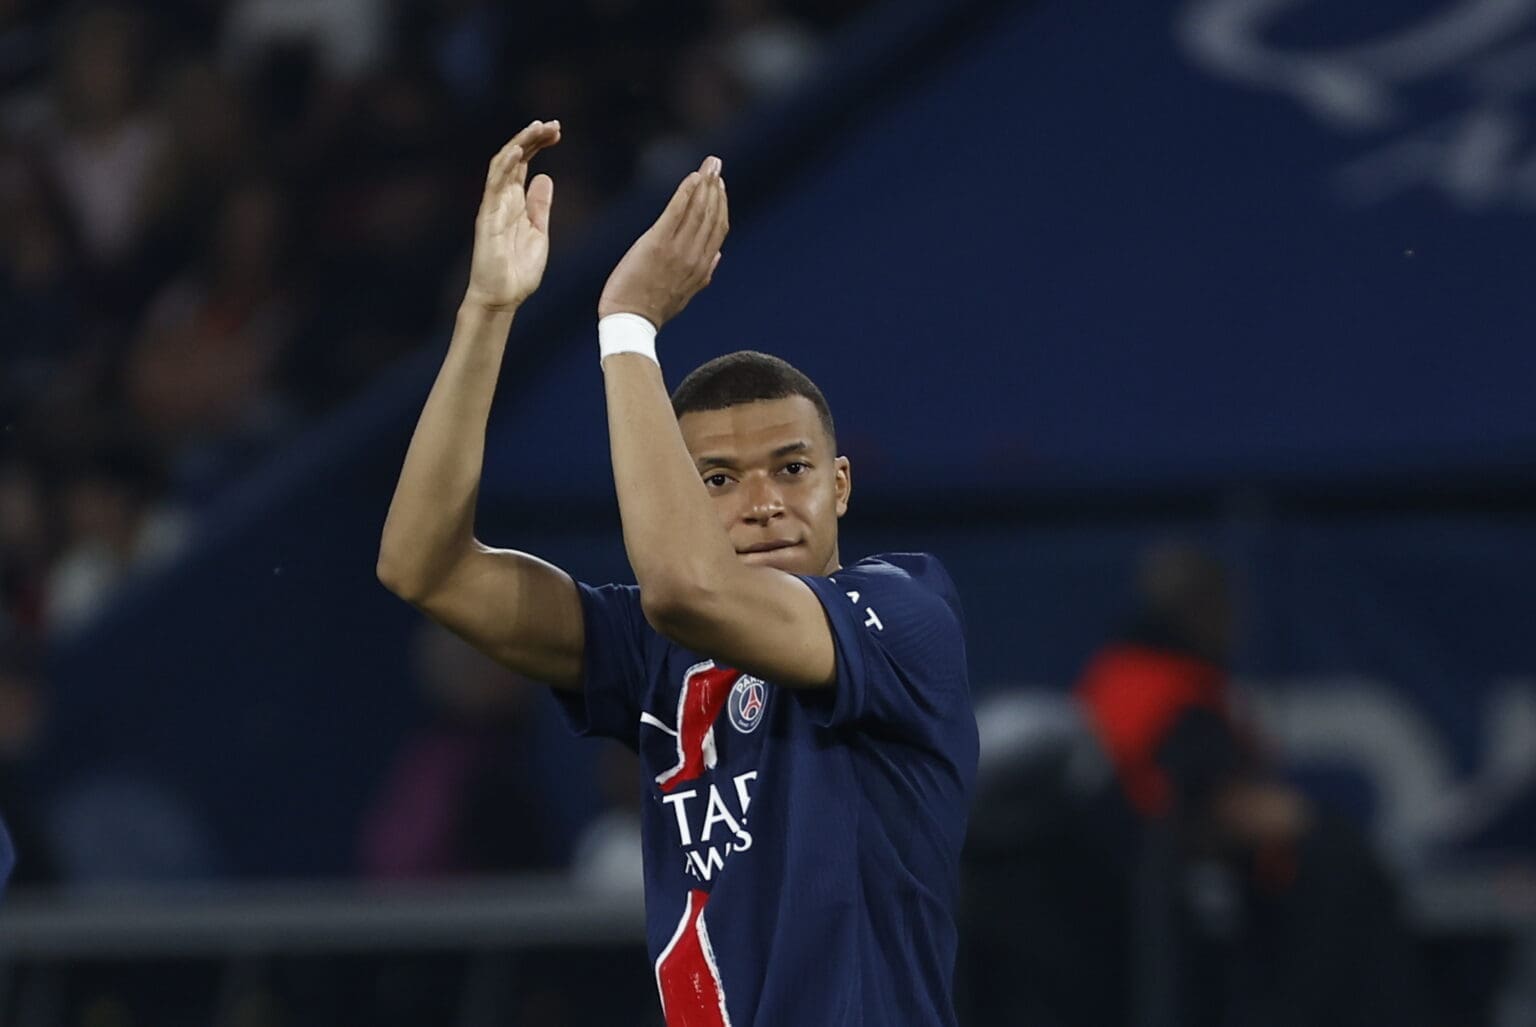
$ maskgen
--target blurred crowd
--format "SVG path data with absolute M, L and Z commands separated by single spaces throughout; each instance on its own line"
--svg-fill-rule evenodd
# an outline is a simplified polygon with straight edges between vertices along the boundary
M 566 141 L 539 161 L 559 181 L 554 246 L 571 247 L 608 200 L 641 178 L 671 178 L 692 165 L 700 146 L 743 108 L 789 88 L 813 69 L 828 32 L 865 4 L 860 0 L 690 0 L 666 4 L 611 0 L 506 4 L 490 0 L 168 0 L 113 3 L 0 0 L 0 548 L 0 771 L 24 761 L 47 706 L 37 680 L 41 649 L 85 625 L 125 579 L 172 557 L 196 531 L 202 512 L 274 448 L 361 390 L 396 359 L 438 336 L 461 287 L 485 163 L 509 134 L 535 117 L 563 119 Z M 0 772 L 0 791 L 14 791 L 17 774 Z
M 507 5 L 485 0 L 206 0 L 74 5 L 45 0 L 0 0 L 0 333 L 0 421 L 6 438 L 0 476 L 5 636 L 33 641 L 81 625 L 123 575 L 175 553 L 205 506 L 276 443 L 354 394 L 394 360 L 430 338 L 459 287 L 484 163 L 508 134 L 535 116 L 563 118 L 567 141 L 540 161 L 560 183 L 556 246 L 571 246 L 606 201 L 641 176 L 671 176 L 746 103 L 789 86 L 812 68 L 824 32 L 856 5 L 765 0 L 703 0 L 657 6 L 626 0 Z

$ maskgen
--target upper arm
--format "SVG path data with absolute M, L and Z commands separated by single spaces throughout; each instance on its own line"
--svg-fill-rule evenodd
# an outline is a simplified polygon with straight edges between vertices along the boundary
M 780 684 L 812 688 L 831 686 L 832 696 L 810 708 L 826 727 L 857 722 L 879 723 L 908 740 L 940 752 L 960 752 L 974 741 L 974 720 L 970 713 L 963 624 L 952 584 L 937 562 L 919 555 L 894 554 L 901 564 L 846 569 L 827 577 L 800 578 L 760 568 L 745 568 L 752 576 L 723 576 L 721 588 L 697 594 L 691 604 L 671 603 L 684 608 L 647 612 L 659 629 L 683 645 Z
M 793 575 L 772 568 L 737 565 L 715 583 L 697 585 L 685 593 L 665 596 L 658 601 L 642 592 L 646 615 L 656 629 L 683 647 L 710 656 L 730 666 L 791 687 L 830 687 L 836 680 L 836 648 L 823 606 L 808 584 Z
M 493 549 L 477 543 L 429 593 L 413 600 L 419 609 L 501 663 L 526 676 L 566 690 L 581 690 L 585 638 L 583 612 L 576 584 L 564 571 L 538 558 L 520 552 Z
M 803 579 L 821 602 L 834 640 L 837 684 L 829 700 L 805 703 L 812 720 L 825 728 L 864 724 L 891 738 L 921 748 L 960 771 L 974 770 L 977 743 L 976 726 L 970 700 L 962 612 L 952 583 L 937 561 L 923 554 L 889 554 L 881 559 L 824 577 Z

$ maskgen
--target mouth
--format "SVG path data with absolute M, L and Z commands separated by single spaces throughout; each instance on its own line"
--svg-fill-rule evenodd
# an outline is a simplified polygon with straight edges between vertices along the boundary
M 788 540 L 772 540 L 752 544 L 753 545 L 737 550 L 740 555 L 771 552 L 796 546 L 799 542 Z

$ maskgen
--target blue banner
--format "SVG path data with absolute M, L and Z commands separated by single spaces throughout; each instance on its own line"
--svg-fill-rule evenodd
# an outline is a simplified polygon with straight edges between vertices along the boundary
M 1536 0 L 1389 0 L 1344 4 L 1307 0 L 1191 0 L 1187 3 L 1044 0 L 1004 16 L 982 43 L 837 139 L 767 205 L 740 211 L 715 283 L 661 338 L 670 381 L 719 351 L 764 348 L 803 366 L 828 392 L 863 489 L 1026 486 L 1043 481 L 1109 483 L 1361 475 L 1473 466 L 1504 470 L 1536 464 L 1535 344 L 1536 192 Z M 607 494 L 601 396 L 590 330 L 568 340 L 568 356 L 496 423 L 491 489 Z

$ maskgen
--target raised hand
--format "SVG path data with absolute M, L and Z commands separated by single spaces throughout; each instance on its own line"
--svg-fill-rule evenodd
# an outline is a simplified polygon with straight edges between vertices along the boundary
M 548 256 L 548 232 L 554 184 L 548 175 L 538 175 L 525 187 L 529 162 L 536 153 L 560 141 L 560 122 L 533 122 L 511 139 L 491 161 L 477 221 L 470 276 L 465 301 L 496 311 L 514 311 L 540 284 Z
M 709 283 L 720 258 L 720 248 L 729 230 L 728 206 L 720 159 L 712 156 L 705 159 L 699 170 L 686 177 L 657 221 L 637 240 L 611 273 L 599 300 L 598 317 L 624 312 L 642 315 L 659 328 L 683 310 L 691 299 Z

